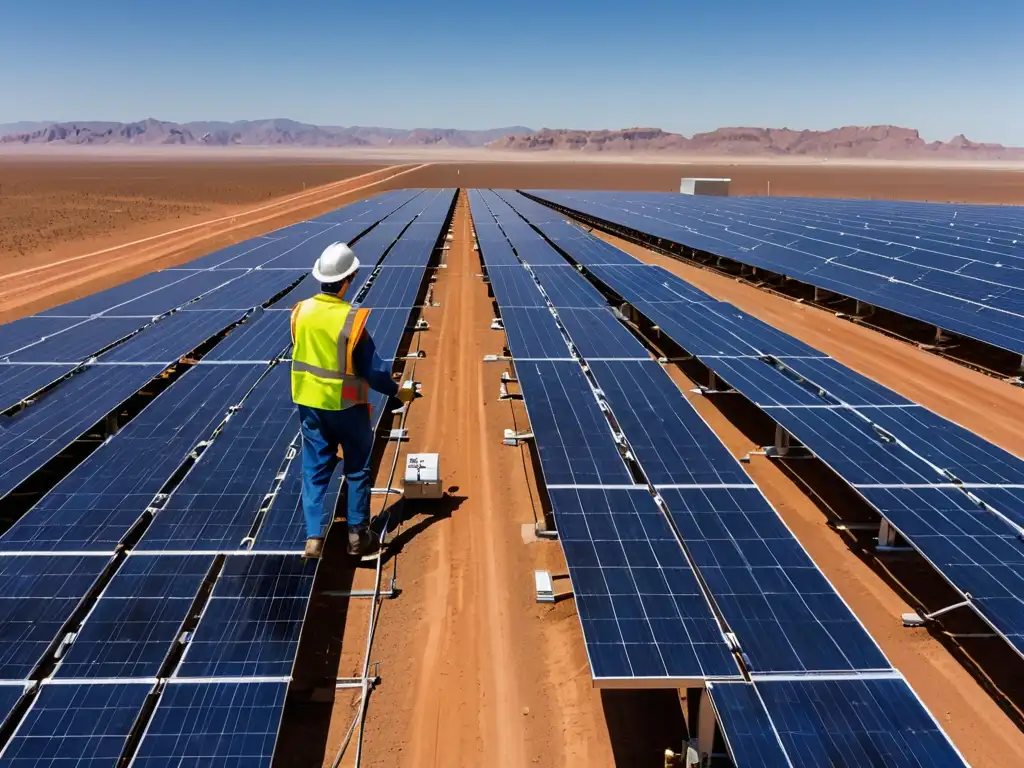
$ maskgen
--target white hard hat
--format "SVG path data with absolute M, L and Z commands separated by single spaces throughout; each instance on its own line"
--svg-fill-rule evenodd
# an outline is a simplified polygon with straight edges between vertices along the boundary
M 313 278 L 322 283 L 334 283 L 339 282 L 352 275 L 359 269 L 360 263 L 354 252 L 345 242 L 335 242 L 326 247 L 313 266 L 312 272 Z

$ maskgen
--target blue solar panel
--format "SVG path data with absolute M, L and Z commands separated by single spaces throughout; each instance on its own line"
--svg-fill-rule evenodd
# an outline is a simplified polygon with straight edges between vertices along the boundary
M 532 230 L 528 231 L 528 236 L 524 237 L 508 230 L 503 223 L 503 227 L 519 257 L 525 263 L 535 267 L 544 266 L 566 266 L 565 259 L 554 249 Z
M 267 310 L 248 317 L 244 323 L 230 330 L 226 338 L 221 340 L 202 361 L 263 361 L 268 362 L 280 356 L 291 345 L 290 326 L 290 311 Z
M 646 302 L 702 302 L 713 301 L 712 297 L 687 283 L 662 267 L 637 263 L 633 265 L 588 265 L 587 268 L 595 277 L 631 303 Z
M 754 357 L 726 357 L 714 359 L 710 364 L 713 371 L 729 385 L 760 407 L 771 406 L 826 405 L 835 403 L 821 395 L 813 388 L 802 385 L 766 360 Z
M 941 481 L 941 477 L 927 464 L 896 444 L 886 439 L 852 409 L 840 407 L 836 408 L 772 408 L 772 417 L 847 482 L 854 485 L 871 484 L 905 485 L 932 484 Z
M 769 716 L 754 686 L 748 683 L 721 683 L 713 682 L 707 688 L 715 709 L 717 718 L 735 768 L 792 768 Z
M 378 356 L 383 360 L 392 360 L 397 356 L 403 337 L 409 325 L 410 309 L 406 308 L 376 308 L 371 311 L 366 324 L 366 331 L 373 340 Z
M 971 605 L 1019 651 L 1024 654 L 1024 589 L 1018 575 L 1024 564 L 1024 547 L 1019 538 L 1017 529 L 971 501 L 967 495 L 958 490 L 934 488 L 862 488 L 858 491 L 945 577 L 962 593 L 971 594 Z
M 515 254 L 502 231 L 492 219 L 490 224 L 485 224 L 478 219 L 475 224 L 475 228 L 478 242 L 483 259 L 488 268 L 500 266 L 521 266 L 518 258 Z
M 0 412 L 13 407 L 40 390 L 61 378 L 75 368 L 75 364 L 55 365 L 10 365 L 0 363 Z
M 26 768 L 42 766 L 73 766 L 77 768 L 98 768 L 117 765 L 130 733 L 154 685 L 148 683 L 134 684 L 44 685 L 18 728 L 0 756 L 0 766 L 7 768 Z
M 800 377 L 829 394 L 838 401 L 854 406 L 881 405 L 909 405 L 910 401 L 891 390 L 859 374 L 830 358 L 783 358 L 779 361 Z
M 301 498 L 303 475 L 300 460 L 295 460 L 290 463 L 285 477 L 255 538 L 255 548 L 262 550 L 287 550 L 298 551 L 302 549 L 306 539 L 306 533 Z M 321 523 L 324 527 L 331 522 L 337 503 L 343 476 L 341 467 L 332 476 L 324 501 L 324 513 Z M 383 407 L 374 409 L 374 424 L 383 414 Z M 383 396 L 374 393 L 373 398 L 384 401 Z
M 633 481 L 611 436 L 610 428 L 583 373 L 576 362 L 530 362 L 516 364 L 516 373 L 529 417 L 546 484 L 629 484 Z
M 213 556 L 135 556 L 126 560 L 95 604 L 55 672 L 56 678 L 112 678 L 155 677 L 174 642 L 178 639 L 182 624 L 214 560 Z
M 493 295 L 502 310 L 514 307 L 546 307 L 547 303 L 537 287 L 537 283 L 529 272 L 521 266 L 500 266 L 488 268 L 487 272 Z
M 643 345 L 608 308 L 576 309 L 558 308 L 558 316 L 579 353 L 584 359 L 609 358 L 625 358 L 650 359 L 651 355 Z
M 966 763 L 904 680 L 900 679 L 868 679 L 820 680 L 809 679 L 796 681 L 756 682 L 755 686 L 793 766 L 845 765 L 854 766 L 878 765 L 888 768 L 963 767 Z M 718 685 L 713 694 L 718 704 Z
M 83 318 L 48 317 L 44 316 L 31 316 L 0 325 L 0 356 L 5 356 L 27 345 L 36 343 L 61 332 L 83 321 Z
M 145 295 L 131 294 L 125 295 L 121 302 L 106 310 L 105 314 L 109 316 L 144 316 L 155 317 L 192 301 L 198 297 L 239 276 L 239 272 L 215 272 L 203 271 L 189 274 L 184 278 Z
M 570 351 L 553 314 L 546 308 L 502 308 L 501 314 L 508 341 L 508 346 L 514 358 L 518 359 L 537 358 L 552 358 L 571 359 Z
M 293 285 L 306 275 L 304 270 L 271 269 L 251 271 L 209 293 L 189 308 L 199 310 L 222 310 L 226 309 L 247 310 L 264 304 L 277 294 Z
M 121 339 L 130 336 L 149 322 L 149 318 L 99 317 L 86 321 L 52 337 L 7 356 L 11 362 L 81 362 Z
M 1018 488 L 977 488 L 970 491 L 976 496 L 1023 528 L 1024 528 L 1024 489 Z
M 699 357 L 721 357 L 758 356 L 759 352 L 752 340 L 734 334 L 721 320 L 719 316 L 711 312 L 708 304 L 669 303 L 647 304 L 642 303 L 638 309 L 667 336 L 688 352 Z
M 21 698 L 25 691 L 24 685 L 20 683 L 12 684 L 0 685 L 0 725 L 3 725 L 10 716 L 15 706 Z
M 573 268 L 568 266 L 545 266 L 533 268 L 534 273 L 546 292 L 552 305 L 558 309 L 571 308 L 607 307 L 607 301 L 588 281 Z
M 997 264 L 1014 257 L 979 239 L 970 247 L 948 238 L 975 224 L 989 226 L 994 209 L 966 206 L 933 207 L 887 202 L 743 198 L 727 199 L 645 193 L 540 192 L 545 199 L 617 225 L 782 274 L 1018 352 L 1024 352 L 1024 319 L 1014 298 L 1005 305 L 1010 311 L 999 317 L 991 314 L 1002 298 L 1021 286 L 1015 271 L 984 272 L 989 282 L 981 282 L 967 268 L 975 259 Z M 905 226 L 900 228 L 885 220 L 894 213 Z M 930 231 L 925 228 L 928 221 L 936 228 Z M 940 226 L 944 235 L 935 236 Z
M 994 484 L 1024 484 L 1024 461 L 969 431 L 923 407 L 914 406 L 906 408 L 885 409 L 881 408 L 860 408 L 859 412 L 907 445 L 914 452 L 962 482 Z
M 179 666 L 176 677 L 227 677 L 290 676 L 315 572 L 315 564 L 296 555 L 229 556 Z
M 0 559 L 0 679 L 15 680 L 27 678 L 52 644 L 59 639 L 60 631 L 110 560 L 106 557 L 32 557 L 4 556 Z
M 229 277 L 196 277 L 196 273 L 184 271 L 164 270 L 147 274 L 123 284 L 53 308 L 42 313 L 43 316 L 89 316 L 111 310 L 110 314 L 127 315 L 136 314 L 146 316 L 160 314 L 218 284 Z M 121 311 L 126 302 L 133 302 L 132 307 L 142 307 L 140 312 Z M 168 296 L 173 303 L 167 304 Z
M 102 356 L 101 362 L 157 362 L 168 365 L 190 352 L 240 319 L 242 314 L 241 310 L 216 310 L 200 311 L 182 310 L 151 325 L 126 342 Z
M 180 768 L 184 766 L 222 766 L 226 768 L 270 768 L 283 709 L 287 683 L 281 682 L 193 683 L 172 681 L 165 688 L 132 762 L 133 768 Z
M 676 687 L 683 681 L 712 676 L 738 676 L 738 671 L 722 633 L 676 538 L 647 490 L 552 489 L 550 497 L 562 547 L 566 557 L 594 680 L 599 685 L 624 680 Z
M 735 484 L 752 485 L 749 477 L 659 364 L 653 361 L 595 361 L 589 365 L 633 451 L 652 484 L 699 484 L 704 485 Z
M 417 267 L 426 267 L 433 252 L 439 233 L 438 224 L 419 225 L 413 224 L 390 250 L 385 257 L 383 264 L 390 267 L 402 266 Z M 430 232 L 423 232 L 422 227 L 427 227 Z
M 254 237 L 213 252 L 181 265 L 182 268 L 204 269 L 219 269 L 252 268 L 278 255 L 284 248 L 289 247 L 276 235 Z
M 92 366 L 76 374 L 52 390 L 36 404 L 19 412 L 2 425 L 4 438 L 0 445 L 0 497 L 4 496 L 99 421 L 122 402 L 139 390 L 163 370 L 162 364 L 136 366 Z
M 792 673 L 886 669 L 890 666 L 879 649 L 758 489 L 702 488 L 660 490 L 669 512 L 712 596 L 737 638 L 748 668 L 753 672 Z
M 349 242 L 375 223 L 375 217 L 332 225 L 311 225 L 306 232 L 288 233 L 288 247 L 277 256 L 260 265 L 265 269 L 286 269 L 309 270 L 326 247 L 334 242 Z
M 61 481 L 0 537 L 0 551 L 46 551 L 51 550 L 112 552 L 196 444 L 210 436 L 232 406 L 238 404 L 264 371 L 260 367 L 219 365 L 192 368 L 140 412 L 114 439 L 100 447 Z
M 274 479 L 284 462 L 288 446 L 300 430 L 289 386 L 290 371 L 288 365 L 278 365 L 255 387 L 212 444 L 177 488 L 139 542 L 138 548 L 145 551 L 164 550 L 212 551 L 238 548 L 254 524 L 263 499 L 272 489 Z
M 409 309 L 413 306 L 420 291 L 424 279 L 425 271 L 418 267 L 394 267 L 382 266 L 360 303 L 362 306 L 379 308 L 404 308 Z

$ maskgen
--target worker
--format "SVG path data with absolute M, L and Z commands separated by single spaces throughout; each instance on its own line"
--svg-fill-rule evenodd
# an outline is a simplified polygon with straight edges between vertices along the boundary
M 373 341 L 365 329 L 370 309 L 356 308 L 342 298 L 360 267 L 359 259 L 348 245 L 338 241 L 325 248 L 313 267 L 312 275 L 321 285 L 320 293 L 295 305 L 291 315 L 291 335 L 293 343 L 291 378 L 292 398 L 299 410 L 302 438 L 302 504 L 307 536 L 305 557 L 319 559 L 323 546 L 323 502 L 330 479 L 341 460 L 347 484 L 348 553 L 359 557 L 371 553 L 373 546 L 369 532 L 372 437 L 368 397 L 370 389 L 408 403 L 416 396 L 416 386 L 400 388 L 376 352 Z

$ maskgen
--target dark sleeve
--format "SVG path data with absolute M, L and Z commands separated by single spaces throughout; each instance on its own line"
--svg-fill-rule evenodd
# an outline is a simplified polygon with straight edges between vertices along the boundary
M 391 365 L 382 361 L 377 354 L 374 343 L 369 334 L 363 333 L 353 352 L 353 364 L 358 375 L 368 381 L 371 388 L 380 393 L 394 397 L 398 395 L 399 385 L 391 378 Z

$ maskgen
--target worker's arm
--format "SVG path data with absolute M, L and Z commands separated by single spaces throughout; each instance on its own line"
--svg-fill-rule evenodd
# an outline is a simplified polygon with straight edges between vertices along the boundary
M 398 396 L 399 386 L 392 378 L 390 363 L 383 362 L 376 353 L 375 346 L 369 334 L 364 332 L 354 348 L 352 361 L 357 374 L 368 382 L 371 388 L 380 393 L 393 397 Z

